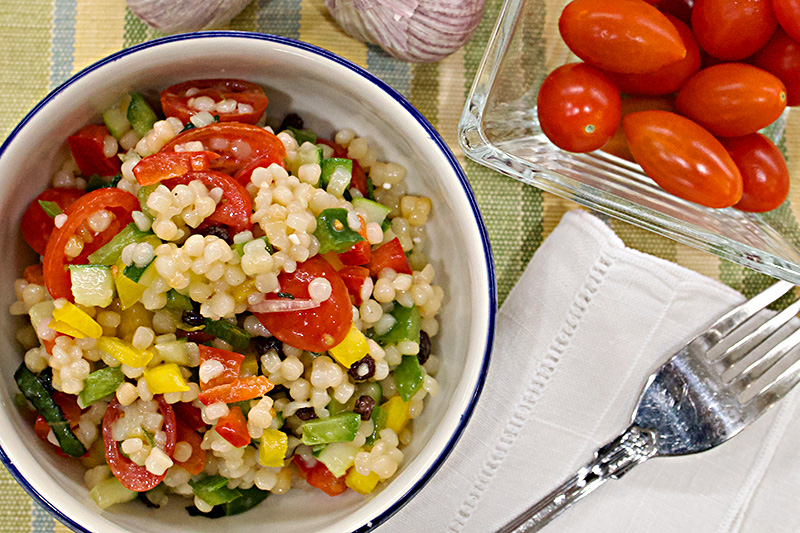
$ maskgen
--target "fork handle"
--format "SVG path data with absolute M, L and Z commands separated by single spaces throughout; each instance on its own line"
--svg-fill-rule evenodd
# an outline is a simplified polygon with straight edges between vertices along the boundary
M 632 425 L 621 435 L 595 452 L 593 460 L 578 470 L 576 474 L 498 531 L 498 533 L 530 533 L 540 530 L 569 507 L 593 491 L 609 479 L 618 479 L 636 465 L 655 455 L 657 450 L 655 433 Z

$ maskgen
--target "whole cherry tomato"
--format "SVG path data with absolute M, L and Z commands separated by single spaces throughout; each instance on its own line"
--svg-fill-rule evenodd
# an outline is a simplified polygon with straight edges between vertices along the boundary
M 691 25 L 698 43 L 708 54 L 721 59 L 731 61 L 741 60 L 753 54 L 767 42 L 777 27 L 777 21 L 772 6 L 772 0 L 696 0 L 691 17 Z
M 162 152 L 174 152 L 176 146 L 195 141 L 201 142 L 205 150 L 214 152 L 222 156 L 210 162 L 210 169 L 233 175 L 250 162 L 265 153 L 273 154 L 275 160 L 282 161 L 286 155 L 285 148 L 282 142 L 272 133 L 262 128 L 253 125 L 234 122 L 220 122 L 188 130 L 178 135 L 162 148 Z
M 773 8 L 778 22 L 788 35 L 796 41 L 800 41 L 800 0 L 772 0 Z
M 48 241 L 44 256 L 43 265 L 46 288 L 54 299 L 64 297 L 70 301 L 74 300 L 71 289 L 71 281 L 68 264 L 85 264 L 89 255 L 104 245 L 132 221 L 132 212 L 140 209 L 140 204 L 135 195 L 117 188 L 101 188 L 84 195 L 69 206 L 63 213 L 68 216 L 66 222 L 60 227 L 55 229 Z M 105 230 L 93 236 L 92 242 L 85 244 L 80 254 L 74 258 L 68 258 L 65 249 L 71 238 L 80 232 L 88 218 L 102 209 L 113 213 L 112 221 Z
M 352 321 L 352 312 L 350 298 L 347 288 L 336 270 L 319 255 L 297 265 L 297 269 L 292 273 L 282 272 L 279 276 L 280 292 L 290 294 L 295 298 L 309 298 L 308 286 L 311 281 L 322 276 L 330 282 L 332 289 L 331 296 L 318 307 L 305 310 L 254 314 L 276 338 L 294 347 L 313 352 L 324 352 L 343 340 L 350 328 Z M 267 300 L 280 298 L 278 294 L 267 294 Z
M 792 106 L 800 105 L 800 42 L 796 41 L 787 35 L 782 29 L 778 29 L 768 43 L 757 52 L 751 59 L 752 63 L 778 77 L 785 85 L 787 92 L 787 105 Z
M 664 190 L 681 198 L 712 208 L 721 208 L 733 206 L 742 198 L 742 177 L 734 162 L 724 147 L 712 134 L 696 123 L 675 113 L 655 110 L 632 113 L 623 118 L 623 124 L 630 148 L 635 160 L 650 177 Z
M 62 212 L 70 205 L 84 194 L 83 190 L 68 188 L 52 188 L 46 190 L 37 196 L 23 215 L 21 222 L 21 231 L 24 239 L 38 254 L 43 255 L 46 249 L 47 243 L 55 227 L 54 219 L 44 211 L 39 202 L 53 202 L 58 205 Z
M 603 72 L 585 63 L 571 63 L 562 66 L 550 73 L 541 85 L 537 100 L 537 111 L 541 128 L 547 137 L 558 147 L 571 152 L 587 152 L 598 149 L 607 143 L 618 127 L 621 116 L 619 91 Z
M 667 64 L 682 59 L 687 52 L 680 35 L 671 22 L 653 6 L 641 0 L 573 0 L 563 9 L 559 21 L 559 30 L 565 43 L 577 56 L 592 65 L 609 71 L 627 73 L 638 73 L 656 70 Z
M 621 108 L 623 120 L 628 114 L 640 111 L 653 110 L 659 110 L 675 112 L 674 97 L 664 96 L 630 96 L 622 100 Z M 606 152 L 629 161 L 634 161 L 633 156 L 630 151 L 622 123 L 620 123 L 619 127 L 607 144 L 602 147 L 602 150 Z
M 223 224 L 229 227 L 232 235 L 252 228 L 251 216 L 253 212 L 252 198 L 243 185 L 226 174 L 210 170 L 206 171 L 189 172 L 179 177 L 167 179 L 160 183 L 171 190 L 179 184 L 186 184 L 198 179 L 202 181 L 209 190 L 218 187 L 222 190 L 222 198 L 218 204 L 216 210 L 204 220 L 203 227 L 214 224 Z
M 752 133 L 774 122 L 785 109 L 787 98 L 785 86 L 777 77 L 762 69 L 743 63 L 723 63 L 702 70 L 690 78 L 680 90 L 676 99 L 677 108 L 681 113 L 697 122 L 717 136 L 740 136 Z
M 246 104 L 250 109 L 243 109 L 238 105 L 228 112 L 212 111 L 211 115 L 218 115 L 221 121 L 231 121 L 254 124 L 258 121 L 263 114 L 268 104 L 268 99 L 262 88 L 256 84 L 242 80 L 234 79 L 206 79 L 202 80 L 192 80 L 174 85 L 162 91 L 160 97 L 164 114 L 169 117 L 173 116 L 178 118 L 185 124 L 198 110 L 188 105 L 190 100 L 204 96 L 212 99 L 215 104 L 225 100 L 234 100 L 238 104 Z
M 657 5 L 658 9 L 663 13 L 672 15 L 689 25 L 694 4 L 694 0 L 661 0 Z
M 686 56 L 682 59 L 668 64 L 653 72 L 628 74 L 618 73 L 609 73 L 610 77 L 623 93 L 634 95 L 662 95 L 671 93 L 679 90 L 683 83 L 700 69 L 701 63 L 700 49 L 690 28 L 679 19 L 671 15 L 666 15 L 678 31 L 687 50 Z
M 736 164 L 743 178 L 743 191 L 742 198 L 734 207 L 743 211 L 758 212 L 765 212 L 777 208 L 784 202 L 788 195 L 790 186 L 790 176 L 785 160 L 779 149 L 767 138 L 758 132 L 743 137 L 721 138 L 720 140 Z
M 102 431 L 106 460 L 112 472 L 122 485 L 132 491 L 143 492 L 152 489 L 164 479 L 165 475 L 156 475 L 122 455 L 119 448 L 120 443 L 113 438 L 113 424 L 120 418 L 124 416 L 123 408 L 117 399 L 113 397 L 103 418 Z M 163 418 L 163 430 L 167 436 L 163 450 L 171 459 L 176 442 L 176 419 L 172 407 L 164 400 L 163 396 L 159 395 L 153 398 L 159 405 L 158 409 Z

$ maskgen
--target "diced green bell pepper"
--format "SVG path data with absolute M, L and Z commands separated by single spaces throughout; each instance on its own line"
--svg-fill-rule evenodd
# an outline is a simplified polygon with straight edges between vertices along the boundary
M 315 144 L 317 140 L 317 136 L 316 133 L 310 130 L 300 129 L 289 126 L 286 129 L 292 132 L 299 146 L 306 142 L 311 142 L 309 143 Z
M 236 350 L 244 350 L 250 342 L 251 336 L 247 331 L 226 320 L 212 320 L 207 318 L 205 321 L 205 332 L 222 340 L 228 343 Z
M 394 308 L 390 313 L 395 319 L 395 323 L 390 330 L 383 334 L 374 336 L 374 340 L 382 345 L 395 344 L 407 340 L 420 343 L 421 317 L 416 306 L 408 308 L 396 303 Z
M 166 293 L 167 301 L 164 308 L 185 311 L 190 311 L 194 308 L 190 297 L 178 292 L 174 289 L 171 289 Z
M 153 126 L 158 119 L 157 115 L 146 101 L 140 93 L 135 93 L 131 95 L 131 100 L 128 107 L 126 118 L 138 135 L 142 137 L 153 128 Z
M 127 245 L 144 241 L 149 237 L 157 238 L 149 231 L 145 232 L 141 231 L 134 223 L 131 223 L 124 228 L 107 243 L 88 256 L 89 263 L 109 266 L 114 265 L 120 258 L 123 250 Z
M 319 184 L 320 188 L 327 188 L 333 173 L 337 168 L 341 168 L 352 176 L 353 163 L 351 159 L 343 158 L 326 158 L 321 161 L 321 172 Z
M 343 412 L 325 419 L 314 419 L 304 422 L 302 428 L 302 443 L 311 446 L 319 444 L 325 444 L 335 442 L 350 442 L 354 440 L 360 425 L 360 415 L 353 412 Z
M 424 379 L 424 372 L 420 364 L 416 355 L 404 355 L 400 364 L 394 369 L 394 380 L 397 392 L 404 401 L 409 401 L 421 387 Z
M 330 208 L 322 211 L 317 217 L 317 227 L 314 233 L 320 244 L 319 253 L 333 252 L 338 253 L 344 252 L 352 248 L 353 244 L 365 240 L 360 234 L 349 227 L 347 220 L 347 210 L 343 208 Z
M 212 475 L 197 481 L 190 480 L 189 483 L 193 490 L 193 494 L 210 505 L 215 506 L 231 502 L 243 495 L 238 489 L 231 489 L 227 487 L 228 479 L 220 475 Z

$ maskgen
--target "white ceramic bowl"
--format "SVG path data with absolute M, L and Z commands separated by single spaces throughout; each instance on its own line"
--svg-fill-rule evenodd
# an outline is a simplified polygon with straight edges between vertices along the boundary
M 23 419 L 13 403 L 17 389 L 12 376 L 23 355 L 13 336 L 17 322 L 5 312 L 0 314 L 3 335 L 0 388 L 0 459 L 32 497 L 75 530 L 102 533 L 133 531 L 209 532 L 232 526 L 245 531 L 275 530 L 287 533 L 366 531 L 380 524 L 410 499 L 442 464 L 468 420 L 483 384 L 492 340 L 496 302 L 492 260 L 487 235 L 470 186 L 452 153 L 431 125 L 401 95 L 356 65 L 317 47 L 287 39 L 253 33 L 209 32 L 167 37 L 125 50 L 86 68 L 55 90 L 31 111 L 0 148 L 0 219 L 4 226 L 2 249 L 17 251 L 6 255 L 6 266 L 2 271 L 2 309 L 13 303 L 12 282 L 34 258 L 16 231 L 23 211 L 36 194 L 44 190 L 63 159 L 64 139 L 78 128 L 95 120 L 124 93 L 134 90 L 156 97 L 159 90 L 178 82 L 196 78 L 227 77 L 246 79 L 264 85 L 271 100 L 267 115 L 281 117 L 290 110 L 301 114 L 309 127 L 325 135 L 347 126 L 371 140 L 382 160 L 399 162 L 407 167 L 409 190 L 432 197 L 434 208 L 428 227 L 430 234 L 429 253 L 446 296 L 434 349 L 441 355 L 440 393 L 429 401 L 423 416 L 414 422 L 415 440 L 404 449 L 405 459 L 394 479 L 366 498 L 350 492 L 332 499 L 315 489 L 291 491 L 288 495 L 270 497 L 254 510 L 235 517 L 214 520 L 190 517 L 176 499 L 163 509 L 149 509 L 136 501 L 101 512 L 89 498 L 80 463 L 59 458 L 35 436 L 30 422 Z

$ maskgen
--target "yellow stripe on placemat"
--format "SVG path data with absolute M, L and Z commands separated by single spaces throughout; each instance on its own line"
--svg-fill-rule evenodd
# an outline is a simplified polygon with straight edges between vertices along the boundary
M 303 0 L 301 4 L 300 40 L 313 44 L 332 51 L 363 67 L 367 68 L 367 46 L 346 34 L 331 17 L 323 3 L 318 0 Z
M 459 147 L 458 140 L 458 126 L 465 99 L 465 89 L 466 85 L 465 74 L 465 50 L 463 47 L 440 62 L 438 97 L 438 118 L 437 129 L 459 160 L 463 166 L 464 156 Z
M 77 6 L 73 69 L 73 73 L 106 56 L 123 48 L 125 9 L 125 2 L 118 0 L 78 0 Z

